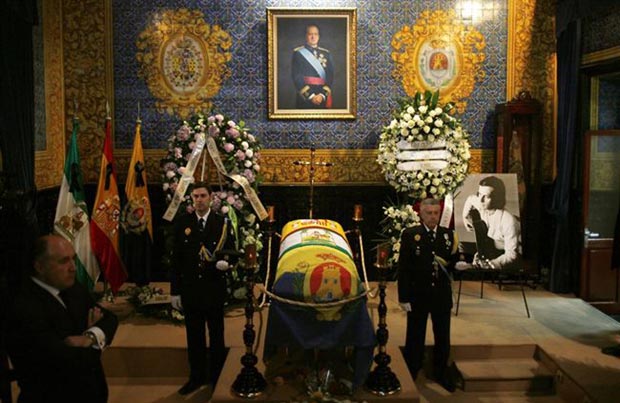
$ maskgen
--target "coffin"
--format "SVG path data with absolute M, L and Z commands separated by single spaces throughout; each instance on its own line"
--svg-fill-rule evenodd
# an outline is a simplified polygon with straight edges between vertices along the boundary
M 354 261 L 352 252 L 341 225 L 331 220 L 307 219 L 288 222 L 283 228 L 276 274 L 271 292 L 275 295 L 270 304 L 265 340 L 264 358 L 268 359 L 279 348 L 285 348 L 289 351 L 296 349 L 316 349 L 325 350 L 341 347 L 354 347 L 358 353 L 355 360 L 356 384 L 361 383 L 367 373 L 376 341 L 372 323 L 367 309 L 365 291 Z

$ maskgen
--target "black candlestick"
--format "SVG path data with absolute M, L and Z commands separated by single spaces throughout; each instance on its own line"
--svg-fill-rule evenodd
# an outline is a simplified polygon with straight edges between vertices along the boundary
M 243 340 L 247 350 L 240 360 L 243 367 L 233 383 L 231 388 L 234 393 L 241 397 L 250 398 L 258 396 L 265 390 L 267 383 L 265 379 L 256 367 L 258 360 L 257 356 L 253 353 L 253 347 L 255 339 L 255 332 L 253 322 L 254 307 L 253 294 L 255 272 L 257 265 L 255 260 L 250 264 L 253 259 L 249 257 L 246 249 L 246 269 L 249 271 L 246 277 L 247 299 L 245 309 L 246 324 L 243 333 Z
M 386 321 L 387 307 L 385 302 L 386 288 L 386 273 L 390 267 L 390 263 L 378 262 L 374 264 L 379 274 L 379 292 L 380 302 L 378 308 L 379 318 L 379 322 L 377 331 L 378 351 L 374 358 L 376 366 L 369 374 L 366 382 L 366 386 L 371 393 L 382 396 L 391 395 L 401 390 L 401 384 L 397 377 L 391 370 L 389 366 L 391 358 L 386 352 L 386 346 L 389 335 Z

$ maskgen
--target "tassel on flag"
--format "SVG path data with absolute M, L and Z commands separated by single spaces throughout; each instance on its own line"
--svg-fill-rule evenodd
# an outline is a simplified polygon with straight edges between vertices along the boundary
M 73 123 L 73 129 L 67 157 L 65 162 L 64 171 L 54 222 L 54 232 L 71 242 L 76 253 L 76 277 L 78 281 L 92 290 L 100 274 L 100 269 L 91 247 L 88 210 L 86 205 L 77 139 L 77 134 L 79 130 L 79 123 L 76 117 Z
M 111 135 L 111 120 L 109 115 L 106 120 L 105 135 L 98 188 L 94 206 L 92 219 L 90 227 L 92 248 L 103 272 L 105 279 L 109 284 L 113 293 L 116 294 L 120 287 L 127 279 L 127 274 L 119 253 L 119 233 L 120 211 L 120 201 L 113 158 L 113 151 Z
M 138 286 L 148 285 L 150 280 L 151 260 L 151 251 L 153 240 L 153 233 L 151 207 L 148 193 L 144 157 L 140 134 L 141 122 L 138 118 L 136 127 L 132 158 L 129 167 L 125 190 L 127 197 L 127 202 L 123 209 L 121 223 L 123 230 L 121 241 L 124 261 L 131 279 Z

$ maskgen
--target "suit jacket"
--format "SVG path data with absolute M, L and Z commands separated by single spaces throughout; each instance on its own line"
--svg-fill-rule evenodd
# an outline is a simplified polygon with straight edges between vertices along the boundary
M 96 305 L 88 290 L 78 283 L 64 292 L 66 308 L 48 292 L 28 278 L 12 303 L 8 332 L 8 348 L 10 357 L 16 371 L 20 391 L 19 402 L 107 402 L 108 389 L 100 358 L 101 353 L 100 349 L 72 347 L 66 346 L 63 341 L 68 336 L 82 334 L 87 328 L 88 310 Z M 105 315 L 95 324 L 106 334 L 106 344 L 110 344 L 114 336 L 118 323 L 114 314 L 100 307 Z
M 209 215 L 205 225 L 205 229 L 201 232 L 198 224 L 198 220 L 195 213 L 184 215 L 176 219 L 174 231 L 173 266 L 173 275 L 171 279 L 171 295 L 181 295 L 182 302 L 184 309 L 209 307 L 223 305 L 227 296 L 226 287 L 225 272 L 216 269 L 215 265 L 218 259 L 215 255 L 219 250 L 233 249 L 232 237 L 228 236 L 228 224 L 224 217 L 216 214 L 212 211 Z M 212 257 L 206 262 L 202 262 L 199 255 L 202 245 Z
M 398 292 L 399 302 L 411 303 L 413 308 L 417 307 L 426 310 L 450 310 L 452 306 L 451 278 L 448 274 L 453 270 L 457 247 L 453 231 L 437 226 L 435 241 L 433 243 L 424 225 L 420 225 L 405 230 L 402 234 L 398 267 Z M 438 265 L 436 273 L 433 263 L 436 255 L 445 261 L 445 271 Z

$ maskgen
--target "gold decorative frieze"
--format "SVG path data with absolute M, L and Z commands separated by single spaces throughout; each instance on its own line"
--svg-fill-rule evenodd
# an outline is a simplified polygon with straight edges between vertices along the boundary
M 361 150 L 329 149 L 320 149 L 315 151 L 315 163 L 332 163 L 329 167 L 315 165 L 315 185 L 387 185 L 376 161 L 378 151 L 374 149 Z M 309 180 L 309 167 L 305 165 L 296 165 L 295 161 L 310 161 L 310 150 L 274 149 L 266 149 L 261 151 L 261 164 L 263 179 L 262 185 L 307 185 Z M 492 172 L 495 166 L 494 159 L 494 150 L 485 150 L 476 149 L 470 150 L 469 173 Z M 145 158 L 148 183 L 161 183 L 161 174 L 160 161 L 165 155 L 165 150 L 145 150 Z M 131 150 L 116 150 L 115 157 L 119 180 L 122 184 L 126 180 L 127 169 L 131 155 Z M 217 172 L 210 160 L 206 169 L 205 176 L 211 184 L 218 184 Z
M 212 108 L 211 99 L 218 93 L 223 82 L 232 74 L 226 63 L 231 60 L 230 50 L 232 43 L 231 36 L 217 25 L 210 25 L 205 22 L 204 15 L 201 11 L 182 8 L 177 10 L 165 10 L 152 15 L 150 24 L 138 37 L 136 45 L 139 51 L 136 55 L 139 65 L 139 76 L 145 80 L 152 95 L 157 99 L 156 107 L 159 112 L 179 116 L 184 119 L 192 113 L 206 111 Z
M 485 75 L 482 65 L 486 55 L 482 52 L 486 45 L 483 35 L 472 26 L 466 25 L 459 21 L 454 10 L 438 10 L 434 11 L 424 10 L 413 26 L 405 26 L 392 37 L 392 58 L 395 63 L 394 78 L 401 81 L 405 91 L 410 97 L 421 90 L 440 91 L 442 101 L 454 103 L 459 113 L 464 113 L 467 103 L 465 99 L 472 93 L 476 82 L 482 81 Z

